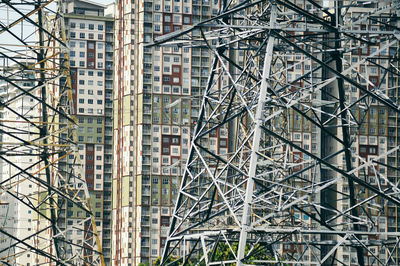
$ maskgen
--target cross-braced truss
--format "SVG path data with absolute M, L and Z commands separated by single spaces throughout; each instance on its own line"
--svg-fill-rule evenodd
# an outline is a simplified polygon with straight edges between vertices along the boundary
M 397 120 L 400 108 L 398 98 L 398 52 L 399 46 L 398 23 L 399 1 L 323 1 L 249 0 L 245 1 L 222 1 L 219 15 L 185 29 L 158 38 L 153 45 L 170 45 L 204 47 L 210 49 L 214 57 L 199 116 L 192 140 L 190 154 L 183 177 L 163 256 L 163 264 L 234 265 L 260 264 L 306 265 L 397 265 L 399 261 L 398 208 L 400 204 Z M 228 153 L 208 149 L 206 143 L 209 136 L 220 136 L 229 135 Z
M 1 19 L 0 24 L 0 72 L 0 110 L 1 114 L 0 127 L 1 144 L 0 155 L 0 263 L 6 265 L 90 265 L 104 265 L 99 239 L 85 179 L 77 153 L 75 130 L 77 126 L 73 113 L 72 91 L 65 31 L 63 23 L 64 19 L 59 11 L 61 2 L 36 0 L 28 1 L 11 0 L 0 2 Z M 73 226 L 66 225 L 65 221 L 67 204 L 81 215 L 81 220 Z M 80 237 L 81 241 L 75 241 L 76 236 Z

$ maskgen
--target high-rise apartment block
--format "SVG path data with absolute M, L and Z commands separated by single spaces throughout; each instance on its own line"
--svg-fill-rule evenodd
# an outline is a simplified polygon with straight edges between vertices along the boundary
M 6 108 L 2 108 L 0 113 L 3 120 L 1 124 L 2 130 L 11 129 L 16 132 L 20 132 L 19 141 L 33 141 L 35 134 L 25 134 L 25 132 L 40 132 L 33 125 L 24 121 L 21 116 L 25 115 L 33 118 L 38 116 L 38 108 L 35 100 L 31 96 L 19 97 L 20 92 L 20 88 L 28 89 L 36 85 L 34 71 L 21 72 L 23 66 L 32 66 L 32 61 L 23 61 L 20 66 L 14 63 L 7 69 L 3 69 L 3 74 L 12 77 L 15 82 L 15 87 L 4 81 L 0 83 L 0 97 L 2 102 L 6 102 L 12 99 L 16 99 Z M 17 264 L 26 265 L 33 265 L 35 255 L 29 253 L 18 255 L 14 255 L 24 253 L 24 246 L 18 243 L 16 239 L 28 239 L 28 243 L 33 246 L 35 243 L 32 236 L 35 232 L 37 224 L 35 219 L 36 215 L 29 206 L 22 203 L 10 193 L 2 193 L 0 200 L 0 218 L 3 230 L 7 233 L 17 238 L 6 237 L 6 234 L 1 234 L 0 244 L 1 256 L 6 262 L 8 257 Z M 36 154 L 32 154 L 25 156 L 16 156 L 10 157 L 9 161 L 1 160 L 0 165 L 1 176 L 0 181 L 5 189 L 14 189 L 16 193 L 30 195 L 35 202 L 38 191 L 38 187 L 33 180 L 28 180 L 29 175 L 21 173 L 21 169 L 27 169 L 31 175 L 41 168 L 30 167 L 38 158 Z M 12 134 L 2 134 L 1 143 L 2 154 L 11 149 L 13 144 L 16 140 Z M 15 154 L 23 154 L 30 150 L 26 147 L 22 146 L 14 150 Z
M 79 151 L 79 158 L 71 157 L 66 164 L 79 170 L 74 172 L 86 180 L 92 203 L 93 212 L 95 216 L 97 228 L 102 242 L 103 252 L 106 264 L 110 264 L 111 232 L 111 174 L 112 152 L 112 107 L 113 79 L 113 34 L 114 28 L 113 5 L 106 6 L 89 1 L 81 0 L 74 0 L 65 2 L 65 20 L 70 50 L 69 56 L 70 62 L 75 115 L 78 123 L 77 136 L 77 143 Z M 65 227 L 83 227 L 82 220 L 87 215 L 70 204 L 65 211 Z M 76 235 L 72 232 L 68 237 L 82 243 L 82 235 Z
M 165 1 L 118 1 L 116 9 L 115 58 L 114 127 L 113 190 L 113 241 L 112 245 L 113 265 L 137 265 L 141 263 L 151 263 L 162 254 L 176 197 L 179 189 L 180 177 L 188 156 L 193 125 L 197 119 L 203 91 L 207 82 L 210 66 L 210 52 L 205 48 L 194 48 L 174 46 L 164 47 L 146 47 L 155 37 L 182 29 L 217 14 L 219 1 L 207 1 L 167 0 Z M 227 131 L 220 131 L 211 138 L 204 141 L 204 145 L 222 153 L 227 150 Z

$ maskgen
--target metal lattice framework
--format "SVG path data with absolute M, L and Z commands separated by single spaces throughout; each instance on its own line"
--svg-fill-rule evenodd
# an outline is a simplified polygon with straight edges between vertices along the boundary
M 299 265 L 398 265 L 400 235 L 397 231 L 397 209 L 400 205 L 399 184 L 397 119 L 400 108 L 398 98 L 399 56 L 398 16 L 400 7 L 398 1 L 287 1 L 248 0 L 244 1 L 222 1 L 219 15 L 185 29 L 158 38 L 153 45 L 176 45 L 209 48 L 213 55 L 213 61 L 199 116 L 192 139 L 190 154 L 183 177 L 163 256 L 163 265 L 187 264 L 208 265 L 288 264 Z M 207 137 L 218 135 L 223 131 L 229 134 L 229 149 L 226 155 L 207 148 Z
M 60 12 L 61 2 L 34 0 L 13 0 L 0 2 L 0 12 L 2 19 L 0 23 L 0 51 L 1 69 L 0 80 L 1 98 L 0 109 L 1 113 L 0 130 L 1 139 L 0 160 L 0 195 L 1 199 L 0 222 L 0 263 L 6 265 L 49 265 L 104 265 L 101 247 L 91 207 L 89 195 L 75 143 L 77 125 L 74 117 L 73 102 L 68 58 L 69 50 L 67 45 L 63 18 Z M 72 226 L 67 226 L 65 209 L 68 204 L 82 214 L 82 221 Z M 80 236 L 81 241 L 76 241 L 76 235 Z

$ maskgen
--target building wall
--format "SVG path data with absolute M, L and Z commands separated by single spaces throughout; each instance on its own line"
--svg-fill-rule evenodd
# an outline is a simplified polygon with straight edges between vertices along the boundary
M 81 166 L 76 172 L 86 179 L 91 199 L 97 227 L 102 244 L 103 252 L 106 265 L 110 264 L 111 250 L 111 169 L 112 155 L 112 115 L 113 71 L 113 27 L 114 21 L 112 17 L 104 15 L 105 6 L 90 4 L 83 4 L 79 1 L 75 1 L 67 7 L 70 13 L 65 15 L 69 39 L 71 72 L 75 113 L 78 123 L 77 136 L 79 155 L 73 167 Z M 78 213 L 78 208 L 69 205 L 65 213 L 65 225 L 82 227 L 81 219 L 87 217 L 82 213 Z M 81 241 L 83 237 L 72 233 L 68 237 L 77 241 Z M 69 168 L 73 165 L 73 155 L 68 161 Z
M 178 47 L 147 47 L 143 45 L 150 42 L 157 36 L 178 30 L 211 16 L 212 12 L 216 13 L 217 2 L 201 1 L 182 1 L 121 1 L 117 3 L 116 13 L 115 66 L 115 85 L 114 104 L 114 139 L 113 192 L 113 265 L 136 265 L 141 262 L 150 263 L 161 256 L 179 186 L 180 177 L 188 155 L 192 127 L 198 116 L 202 93 L 205 87 L 211 62 L 210 55 L 207 49 L 193 49 Z M 219 146 L 216 138 L 206 143 L 216 151 L 226 152 L 227 148 L 226 140 Z
M 32 209 L 25 205 L 8 193 L 2 193 L 0 199 L 1 203 L 0 208 L 0 222 L 3 230 L 19 239 L 23 239 L 30 236 L 34 233 L 35 225 L 35 214 Z M 37 156 L 15 156 L 7 158 L 11 163 L 1 160 L 1 172 L 0 179 L 4 188 L 12 190 L 14 194 L 31 195 L 33 202 L 36 198 L 38 188 L 35 182 L 30 181 L 28 175 L 22 174 L 18 168 L 25 169 L 31 167 L 33 162 L 37 161 Z M 9 121 L 5 126 L 10 126 L 16 128 L 13 130 L 22 132 L 18 137 L 26 141 L 33 140 L 34 135 L 23 134 L 24 131 L 35 132 L 35 128 L 30 124 L 17 122 L 22 120 L 19 116 L 5 108 L 1 110 L 2 118 Z M 20 97 L 9 106 L 11 110 L 15 110 L 20 115 L 25 114 L 35 116 L 38 110 L 35 106 L 36 101 L 28 96 Z M 19 244 L 11 238 L 1 233 L 0 244 L 0 250 L 7 249 L 0 254 L 3 257 L 12 256 L 24 251 L 24 246 Z M 19 90 L 9 86 L 3 86 L 0 96 L 5 102 L 19 94 Z M 21 255 L 16 255 L 15 262 L 22 265 L 34 265 L 34 255 L 30 253 L 24 253 Z M 2 134 L 2 145 L 5 150 L 11 149 L 14 143 L 19 141 L 7 134 Z M 17 153 L 24 153 L 27 148 L 23 146 L 14 150 Z M 17 85 L 27 89 L 29 85 L 23 86 L 23 82 L 18 82 Z M 33 246 L 35 240 L 32 238 L 27 242 Z M 28 79 L 33 77 L 33 72 L 31 76 L 27 75 L 21 79 Z M 28 172 L 33 173 L 36 171 L 36 166 Z M 7 250 L 11 245 L 15 245 L 13 249 Z

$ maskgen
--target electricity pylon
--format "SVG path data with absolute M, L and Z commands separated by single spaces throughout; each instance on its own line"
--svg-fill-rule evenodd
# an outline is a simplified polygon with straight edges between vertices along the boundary
M 69 52 L 62 14 L 61 1 L 12 1 L 1 1 L 0 6 L 2 17 L 0 24 L 0 38 L 2 44 L 0 48 L 1 68 L 0 82 L 1 110 L 0 132 L 1 138 L 0 161 L 0 194 L 3 207 L 0 211 L 0 262 L 6 265 L 43 265 L 104 265 L 101 247 L 92 210 L 84 173 L 77 155 L 78 150 L 75 144 L 77 123 L 74 117 L 74 107 L 68 56 Z M 66 210 L 68 204 L 83 216 L 81 220 L 73 226 L 65 224 Z M 77 235 L 83 240 L 77 241 Z
M 219 14 L 212 18 L 156 39 L 152 45 L 207 47 L 213 54 L 213 62 L 191 143 L 190 155 L 186 164 L 162 259 L 163 266 L 183 263 L 196 265 L 267 265 L 271 264 L 292 265 L 398 265 L 400 239 L 397 222 L 397 209 L 400 205 L 399 182 L 399 141 L 397 131 L 399 112 L 399 65 L 398 1 L 320 1 L 251 0 L 247 1 L 222 1 Z M 229 132 L 228 154 L 208 149 L 203 144 L 210 134 L 217 135 L 222 131 Z

